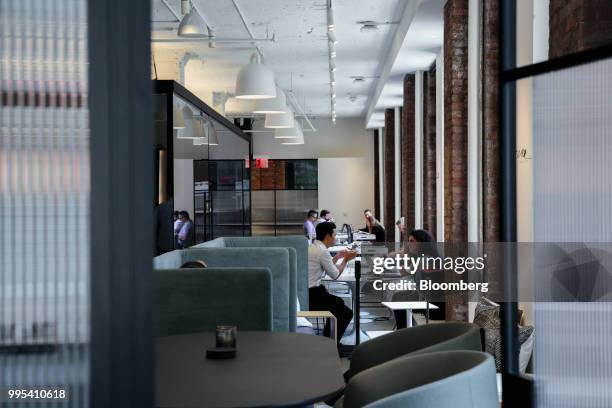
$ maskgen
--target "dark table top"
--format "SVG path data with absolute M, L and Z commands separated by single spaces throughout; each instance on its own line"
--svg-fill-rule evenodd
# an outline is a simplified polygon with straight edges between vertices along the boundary
M 215 333 L 203 333 L 162 337 L 156 339 L 155 349 L 156 377 L 156 407 L 207 407 L 299 406 L 324 400 L 339 393 L 345 386 L 336 345 L 331 339 L 319 336 L 295 333 L 275 332 L 239 332 L 237 336 L 237 354 L 234 359 L 224 360 L 206 359 L 206 349 L 215 346 Z

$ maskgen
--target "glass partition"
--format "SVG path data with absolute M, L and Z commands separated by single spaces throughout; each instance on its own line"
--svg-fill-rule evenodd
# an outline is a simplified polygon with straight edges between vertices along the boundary
M 250 235 L 250 171 L 247 166 L 251 148 L 251 139 L 237 127 L 219 114 L 189 91 L 173 81 L 155 81 L 156 95 L 156 122 L 155 151 L 158 180 L 157 205 L 172 199 L 175 211 L 187 211 L 194 223 L 194 233 L 190 245 L 223 236 L 239 236 Z

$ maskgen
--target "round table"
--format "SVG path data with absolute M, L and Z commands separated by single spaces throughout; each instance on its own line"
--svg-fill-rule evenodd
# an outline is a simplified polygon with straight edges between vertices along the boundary
M 215 333 L 202 333 L 170 336 L 157 338 L 155 345 L 156 407 L 203 407 L 207 406 L 224 407 L 299 406 L 325 400 L 339 394 L 345 386 L 336 344 L 328 338 L 306 334 L 279 332 L 237 332 L 237 354 L 235 358 L 227 360 L 206 359 L 206 349 L 215 346 Z

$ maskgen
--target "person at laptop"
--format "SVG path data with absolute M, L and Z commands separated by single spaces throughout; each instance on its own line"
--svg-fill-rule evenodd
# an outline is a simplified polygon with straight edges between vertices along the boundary
M 414 229 L 409 232 L 406 244 L 400 254 L 414 255 L 418 257 L 421 253 L 429 257 L 435 257 L 439 256 L 435 241 L 432 236 L 428 231 L 421 229 Z M 446 317 L 445 302 L 435 301 L 431 301 L 432 293 L 416 293 L 412 291 L 396 292 L 391 299 L 395 302 L 404 301 L 416 301 L 424 298 L 439 308 L 437 309 L 429 309 L 429 320 L 445 320 Z M 415 272 L 415 278 L 418 286 L 418 281 L 422 279 L 428 279 L 440 283 L 444 281 L 444 272 L 436 270 L 424 270 L 422 269 Z M 395 310 L 396 328 L 400 329 L 407 327 L 406 312 Z M 435 297 L 440 297 L 439 292 Z
M 309 297 L 310 310 L 329 311 L 337 318 L 337 341 L 339 343 L 353 316 L 352 310 L 346 306 L 341 298 L 330 294 L 327 290 L 321 283 L 322 278 L 326 275 L 335 280 L 340 276 L 345 269 L 349 261 L 356 257 L 356 251 L 339 251 L 333 258 L 327 249 L 335 244 L 336 238 L 336 225 L 332 222 L 324 222 L 317 225 L 316 230 L 316 240 L 309 246 L 308 253 Z M 329 324 L 327 323 L 324 329 L 324 335 L 329 336 Z M 335 265 L 340 259 L 342 260 L 339 265 Z
M 360 230 L 376 236 L 375 242 L 385 242 L 385 230 L 383 226 L 374 216 L 371 210 L 367 209 L 363 211 L 366 222 L 366 227 Z
M 320 212 L 319 218 L 315 221 L 314 226 L 316 227 L 319 223 L 324 222 L 332 222 L 334 221 L 332 215 L 330 211 L 323 208 Z

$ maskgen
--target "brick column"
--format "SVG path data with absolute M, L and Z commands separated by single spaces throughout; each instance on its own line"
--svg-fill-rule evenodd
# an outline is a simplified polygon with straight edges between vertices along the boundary
M 445 222 L 445 241 L 467 242 L 467 124 L 468 90 L 468 0 L 448 0 L 444 8 L 444 132 Z M 460 293 L 446 295 L 446 320 L 468 320 L 467 295 Z M 455 275 L 446 277 L 454 280 Z
M 612 8 L 609 0 L 550 0 L 549 5 L 549 59 L 612 43 Z
M 444 92 L 445 98 L 444 105 L 445 181 L 445 241 L 467 241 L 467 235 L 467 98 L 468 55 L 467 51 L 468 39 L 468 0 L 449 0 L 444 7 Z
M 394 218 L 395 210 L 395 196 L 394 153 L 394 136 L 395 132 L 394 125 L 394 109 L 385 109 L 385 124 L 384 147 L 384 204 L 384 225 L 386 232 L 386 242 L 394 242 L 395 222 Z
M 482 119 L 482 156 L 483 162 L 482 166 L 483 172 L 483 238 L 485 242 L 498 242 L 500 238 L 501 215 L 500 210 L 500 151 L 499 128 L 499 0 L 487 0 L 482 3 L 483 32 L 482 65 L 482 101 L 483 106 Z
M 428 71 L 424 72 L 423 79 L 424 82 L 423 87 L 424 92 L 423 107 L 423 228 L 429 231 L 436 238 L 436 72 L 434 63 Z
M 408 74 L 404 76 L 403 91 L 402 127 L 401 144 L 401 183 L 402 187 L 401 208 L 401 216 L 405 217 L 407 231 L 413 230 L 415 223 L 415 124 L 415 74 Z
M 374 136 L 374 198 L 375 206 L 374 210 L 377 217 L 381 216 L 380 215 L 380 178 L 379 169 L 380 165 L 379 160 L 379 140 L 381 136 L 379 130 L 374 130 L 373 134 Z

